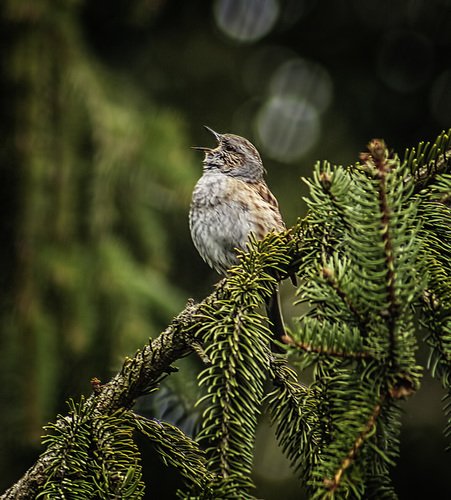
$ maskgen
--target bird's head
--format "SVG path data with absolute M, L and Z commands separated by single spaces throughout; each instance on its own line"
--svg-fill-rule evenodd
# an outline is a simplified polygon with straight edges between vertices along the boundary
M 201 147 L 195 147 L 194 149 L 204 151 L 205 155 L 204 162 L 204 171 L 216 171 L 251 182 L 256 182 L 262 180 L 265 172 L 260 156 L 257 150 L 250 141 L 240 136 L 232 134 L 220 134 L 205 125 L 205 127 L 208 131 L 213 134 L 217 142 L 217 147 L 213 148 Z

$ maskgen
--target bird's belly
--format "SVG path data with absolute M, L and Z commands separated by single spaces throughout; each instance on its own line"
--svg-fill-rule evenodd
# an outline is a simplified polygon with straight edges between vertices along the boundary
M 211 267 L 215 268 L 220 273 L 224 275 L 228 268 L 237 262 L 236 253 L 236 249 L 244 249 L 250 233 L 252 229 L 251 225 L 246 218 L 242 208 L 233 203 L 224 203 L 218 202 L 212 207 L 197 207 L 190 218 L 191 231 L 194 243 L 199 252 Z

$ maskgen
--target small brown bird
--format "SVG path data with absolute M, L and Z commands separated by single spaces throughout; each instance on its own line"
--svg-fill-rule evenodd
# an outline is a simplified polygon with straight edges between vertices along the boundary
M 205 126 L 216 138 L 218 144 L 216 148 L 195 147 L 205 153 L 203 164 L 203 174 L 194 188 L 189 216 L 189 223 L 193 243 L 203 259 L 221 275 L 225 275 L 228 269 L 237 262 L 236 249 L 245 250 L 251 233 L 261 240 L 271 231 L 281 232 L 285 230 L 285 225 L 279 210 L 278 202 L 269 189 L 264 179 L 265 170 L 257 149 L 245 138 L 231 134 L 220 134 Z M 285 334 L 281 313 L 278 288 L 266 304 L 274 335 L 279 341 Z

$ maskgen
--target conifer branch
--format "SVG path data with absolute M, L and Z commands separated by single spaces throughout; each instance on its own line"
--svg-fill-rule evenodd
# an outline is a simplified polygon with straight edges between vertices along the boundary
M 264 386 L 269 368 L 269 356 L 270 332 L 266 325 L 266 320 L 258 311 L 265 298 L 271 295 L 277 283 L 273 274 L 286 276 L 291 260 L 287 255 L 292 245 L 296 244 L 294 237 L 287 232 L 283 236 L 274 234 L 262 241 L 254 241 L 251 252 L 240 254 L 241 266 L 230 269 L 227 279 L 220 285 L 221 297 L 217 307 L 203 307 L 201 313 L 204 324 L 202 328 L 205 351 L 211 362 L 200 375 L 200 384 L 206 387 L 207 393 L 201 400 L 207 407 L 203 415 L 203 424 L 198 439 L 206 444 L 210 468 L 220 479 L 217 486 L 231 498 L 250 498 L 249 490 L 253 488 L 251 476 L 254 442 L 258 416 L 261 410 L 261 403 L 264 396 Z
M 270 368 L 275 389 L 265 397 L 267 402 L 272 424 L 276 426 L 276 437 L 282 449 L 291 462 L 293 469 L 302 475 L 318 462 L 318 456 L 324 436 L 319 424 L 320 420 L 318 409 L 318 402 L 322 396 L 314 388 L 306 386 L 298 381 L 297 373 L 288 365 L 286 358 L 278 358 L 270 357 Z
M 227 300 L 234 302 L 242 291 L 233 284 L 237 277 L 243 276 L 238 267 L 235 275 L 219 282 L 216 291 L 196 305 L 191 300 L 184 309 L 159 336 L 152 340 L 132 358 L 126 358 L 120 371 L 108 383 L 104 384 L 94 377 L 91 382 L 93 393 L 84 404 L 84 408 L 95 417 L 111 415 L 119 409 L 130 409 L 137 398 L 151 391 L 166 376 L 173 371 L 172 363 L 194 351 L 203 340 L 206 333 L 205 326 L 208 316 L 204 313 L 208 310 L 224 312 L 224 305 Z M 47 480 L 50 467 L 58 457 L 58 450 L 50 447 L 41 455 L 33 466 L 10 488 L 0 498 L 2 500 L 22 500 L 35 498 L 41 487 Z M 269 238 L 273 243 L 276 239 L 281 248 L 274 254 L 269 254 L 268 268 L 277 263 L 278 269 L 284 277 L 288 277 L 288 267 L 291 261 L 286 246 L 302 248 L 302 242 L 295 240 L 294 235 L 288 236 L 288 232 L 284 235 L 274 235 Z M 259 271 L 252 274 L 258 288 L 263 283 L 273 284 L 277 281 L 267 273 L 264 266 L 255 257 L 259 254 L 258 249 L 244 257 L 259 267 Z M 70 416 L 59 417 L 64 422 L 74 418 Z M 58 426 L 59 419 L 54 426 Z M 269 288 L 265 293 L 270 293 Z
M 382 407 L 382 401 L 375 405 L 375 406 L 371 415 L 367 422 L 365 427 L 356 439 L 352 447 L 349 451 L 347 455 L 343 460 L 340 467 L 337 471 L 332 479 L 324 478 L 324 486 L 329 490 L 329 496 L 333 496 L 333 495 L 339 487 L 343 476 L 345 472 L 354 462 L 359 451 L 368 437 L 372 434 L 373 430 L 377 423 L 377 420 L 381 413 Z
M 386 311 L 382 311 L 388 327 L 391 354 L 396 353 L 396 337 L 394 331 L 398 308 L 396 292 L 395 258 L 391 223 L 391 209 L 387 194 L 387 176 L 396 165 L 397 162 L 389 159 L 389 153 L 384 141 L 379 139 L 373 139 L 368 145 L 368 153 L 362 153 L 360 158 L 365 161 L 367 168 L 370 173 L 374 168 L 374 174 L 379 182 L 379 186 L 378 190 L 381 230 L 381 234 L 385 256 L 385 260 L 386 278 L 385 278 L 388 307 Z M 394 362 L 393 356 L 391 361 Z
M 340 285 L 335 275 L 334 270 L 326 266 L 322 270 L 322 275 L 328 284 L 329 283 L 333 290 L 335 291 L 349 311 L 354 315 L 358 323 L 364 325 L 368 322 L 362 315 L 351 299 L 348 294 Z
M 165 465 L 169 465 L 179 470 L 182 476 L 187 479 L 194 488 L 208 492 L 209 484 L 213 482 L 213 475 L 207 468 L 205 455 L 198 445 L 198 443 L 187 436 L 177 427 L 168 423 L 146 418 L 133 412 L 128 412 L 129 416 L 138 431 L 150 439 Z
M 429 186 L 440 174 L 450 170 L 451 166 L 451 149 L 447 149 L 425 165 L 418 169 L 413 176 L 415 185 L 414 192 L 418 193 Z M 450 131 L 448 133 L 449 136 Z
M 319 185 L 320 184 L 325 195 L 329 198 L 331 205 L 334 209 L 334 213 L 338 216 L 340 221 L 344 227 L 349 229 L 349 223 L 348 219 L 344 215 L 343 208 L 341 204 L 341 201 L 335 192 L 331 189 L 334 184 L 334 180 L 328 163 L 324 163 L 323 169 L 318 176 Z
M 447 132 L 443 131 L 432 144 L 429 142 L 420 142 L 417 147 L 406 150 L 403 162 L 410 171 L 410 175 L 407 175 L 404 181 L 406 183 L 414 182 L 414 195 L 419 193 L 433 184 L 439 175 L 450 171 L 451 167 L 451 128 Z
M 281 340 L 286 344 L 295 347 L 300 350 L 309 353 L 346 359 L 354 359 L 373 358 L 369 353 L 363 351 L 359 352 L 347 351 L 340 351 L 335 349 L 322 347 L 314 346 L 305 342 L 300 342 L 295 340 L 291 337 L 289 335 L 285 335 Z

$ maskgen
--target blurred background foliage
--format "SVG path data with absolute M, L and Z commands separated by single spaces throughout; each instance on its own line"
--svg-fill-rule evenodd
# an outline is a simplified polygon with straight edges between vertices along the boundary
M 89 381 L 94 375 L 105 381 L 120 365 L 122 359 L 162 330 L 189 297 L 203 298 L 217 278 L 196 254 L 189 237 L 187 218 L 191 190 L 201 171 L 201 158 L 189 146 L 212 144 L 201 125 L 246 136 L 260 148 L 268 173 L 268 182 L 278 198 L 288 226 L 304 213 L 300 175 L 308 175 L 318 158 L 337 163 L 353 163 L 370 138 L 383 136 L 398 153 L 421 140 L 432 139 L 451 124 L 451 0 L 216 0 L 212 2 L 196 0 L 3 0 L 1 4 L 1 111 L 0 190 L 2 242 L 0 249 L 0 490 L 14 482 L 37 457 L 42 425 L 64 408 L 66 398 L 90 391 Z M 422 390 L 406 407 L 402 454 L 395 476 L 401 498 L 410 497 L 413 485 L 416 496 L 430 496 L 432 483 L 443 496 L 451 495 L 442 430 L 440 387 L 426 376 Z M 254 466 L 260 497 L 298 498 L 297 486 L 263 421 Z M 196 391 L 195 360 L 183 360 L 180 374 L 150 403 L 153 409 L 192 431 L 196 415 L 186 415 Z M 285 291 L 287 317 L 297 314 L 290 306 L 292 290 Z M 159 498 L 174 498 L 170 490 Z M 422 477 L 424 486 L 411 479 Z

